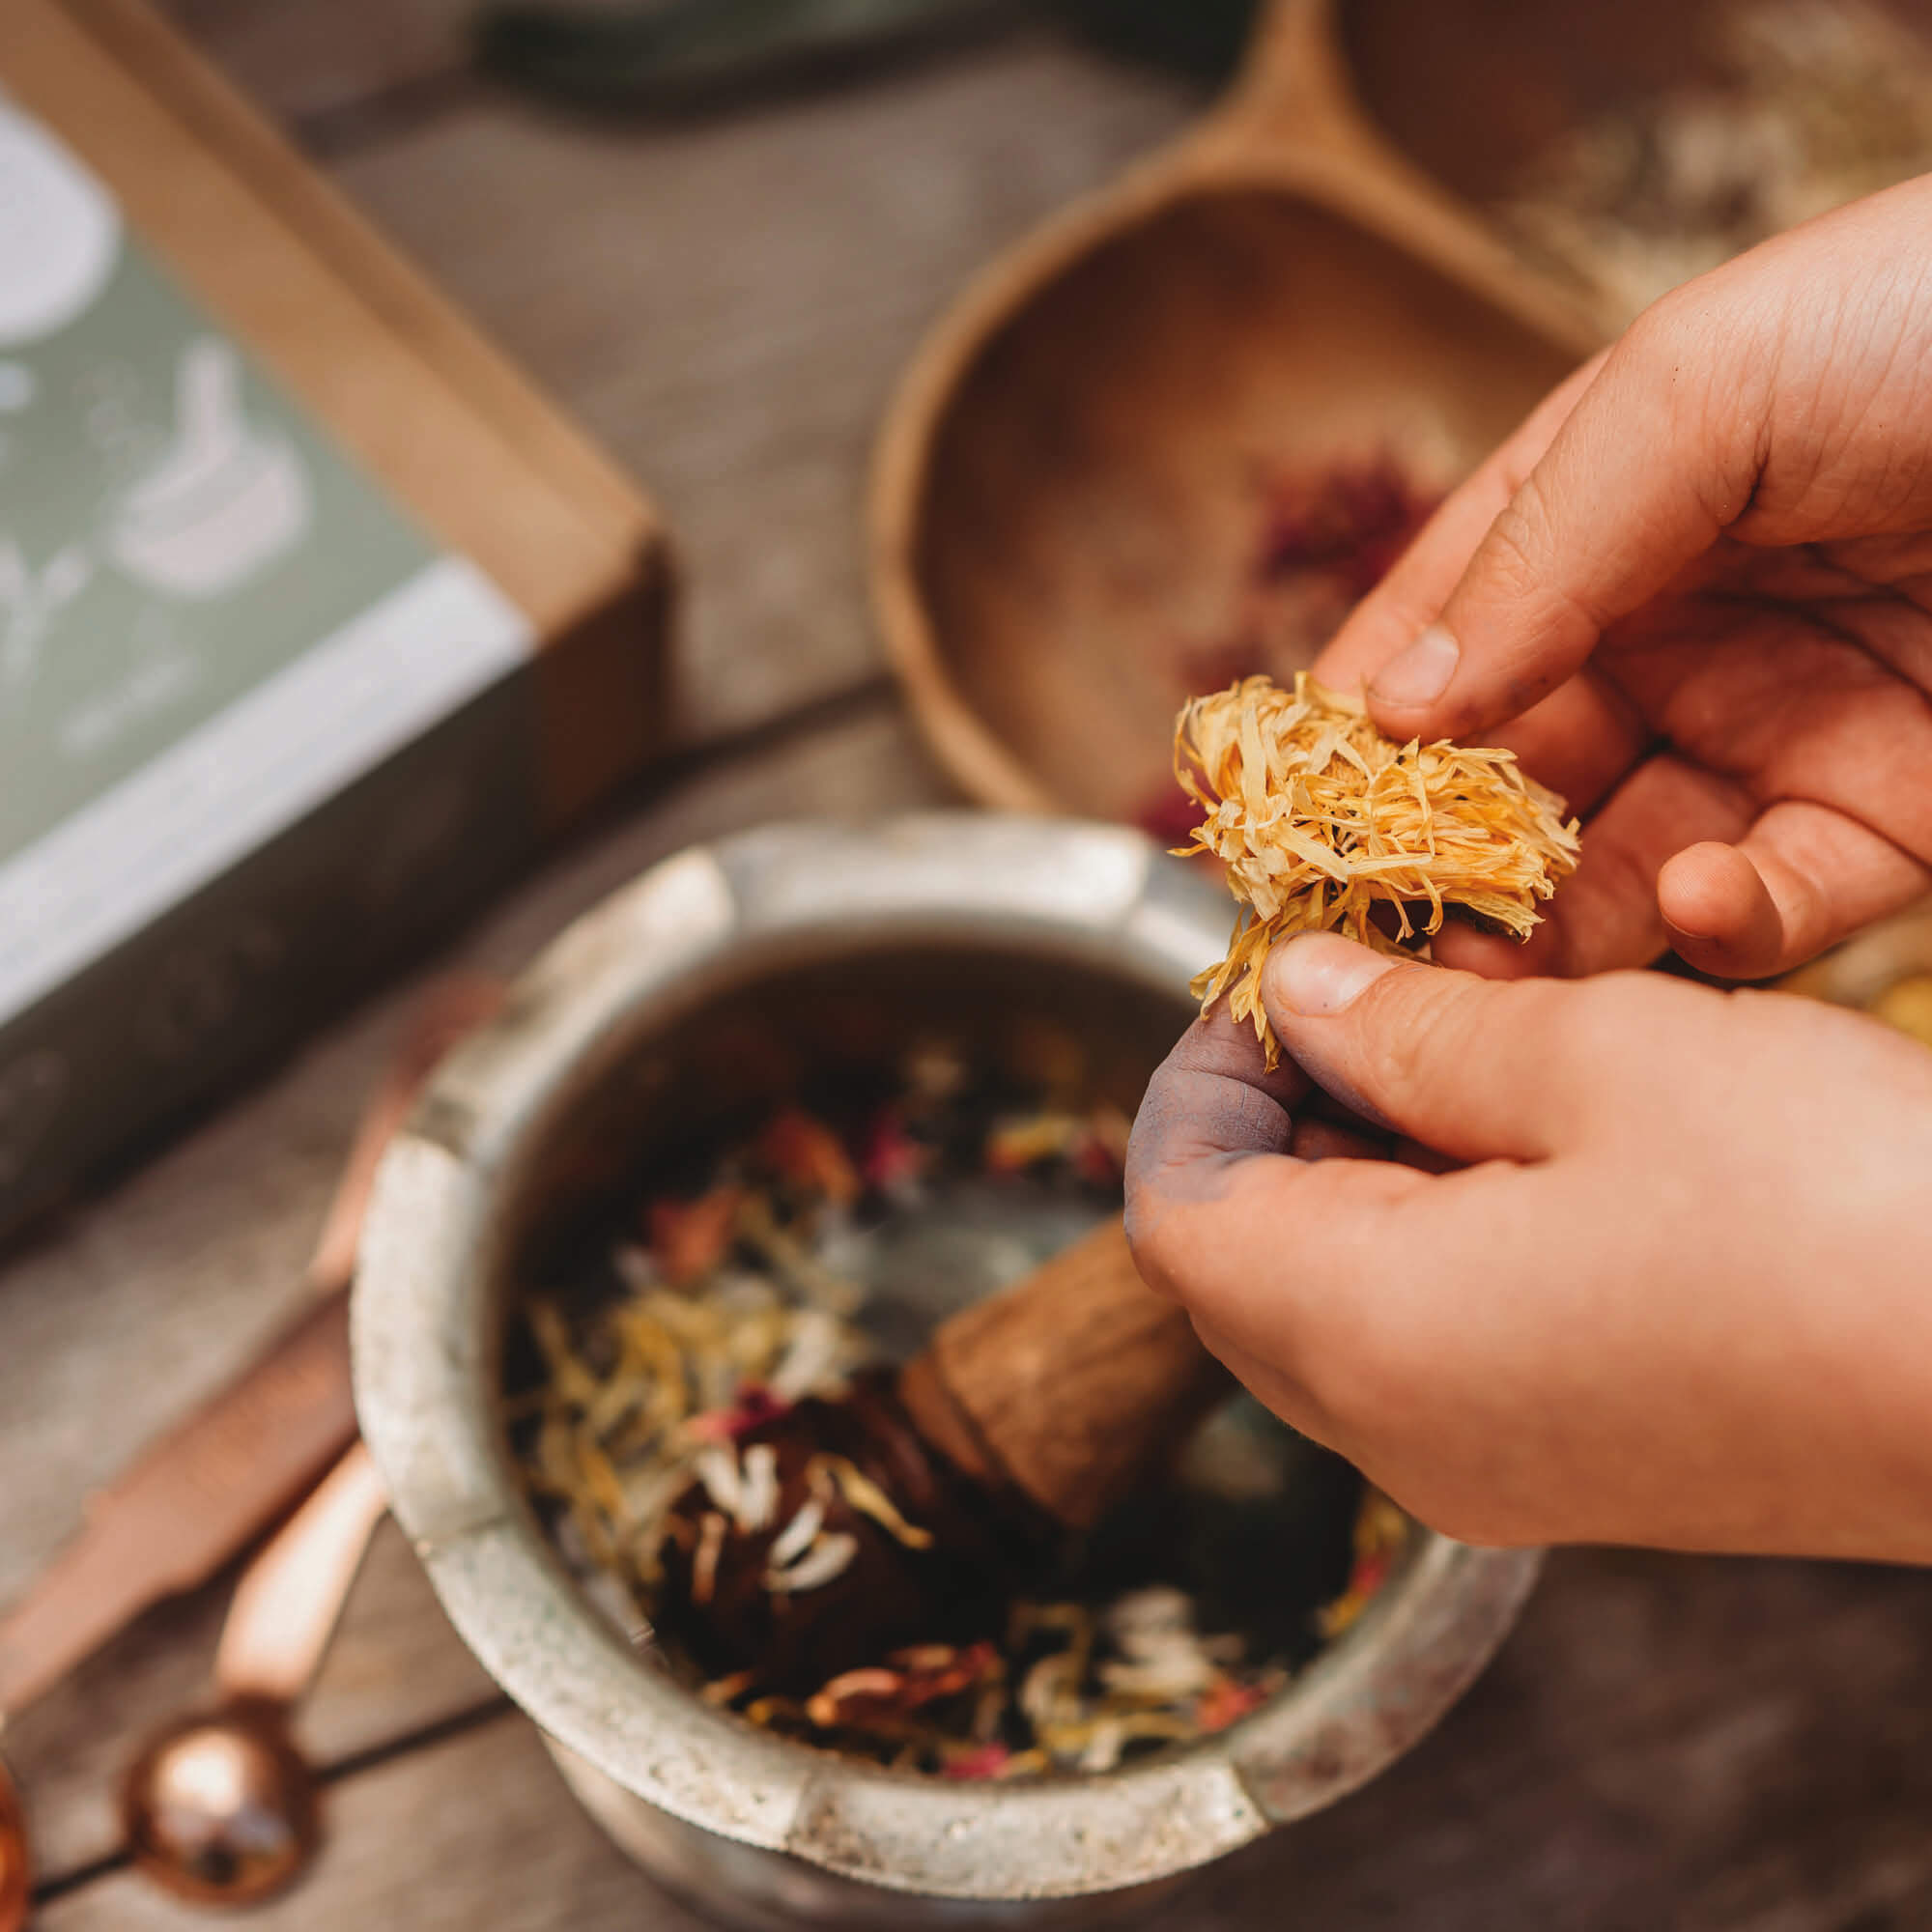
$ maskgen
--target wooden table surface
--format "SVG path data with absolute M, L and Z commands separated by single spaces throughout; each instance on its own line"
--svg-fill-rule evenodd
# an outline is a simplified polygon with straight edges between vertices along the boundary
M 1179 86 L 1116 67 L 1046 32 L 1017 31 L 850 91 L 654 127 L 588 126 L 528 109 L 464 71 L 465 0 L 173 0 L 178 17 L 326 166 L 660 496 L 682 544 L 690 587 L 680 648 L 679 760 L 450 947 L 446 958 L 512 969 L 576 911 L 682 842 L 780 815 L 877 812 L 945 800 L 885 681 L 865 609 L 858 518 L 866 449 L 896 369 L 958 283 L 991 251 L 1179 126 L 1199 104 Z M 1213 1871 L 1159 1922 L 1201 1932 L 1703 1928 L 1831 1932 L 1932 1926 L 1932 1577 L 1868 1569 L 1561 1553 L 1498 1663 L 1430 1742 L 1362 1795 Z M 404 985 L 348 1017 L 268 1080 L 8 1258 L 0 1276 L 0 1598 L 20 1587 L 76 1523 L 88 1491 L 249 1352 L 292 1304 L 352 1121 L 412 989 Z M 330 1842 L 308 1884 L 245 1922 L 260 1927 L 687 1932 L 698 1921 L 656 1894 L 575 1807 L 527 1725 L 504 1705 L 445 1626 L 399 1535 L 384 1529 L 300 1728 L 329 1780 Z M 115 1777 L 139 1738 L 203 1685 L 227 1583 L 154 1612 L 6 1732 L 37 1837 L 46 1932 L 140 1932 L 203 1923 L 125 1869 L 111 1814 Z

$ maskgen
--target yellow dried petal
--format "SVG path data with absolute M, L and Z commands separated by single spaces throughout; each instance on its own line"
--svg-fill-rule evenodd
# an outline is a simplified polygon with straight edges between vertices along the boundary
M 816 1459 L 828 1466 L 853 1510 L 875 1520 L 901 1544 L 915 1549 L 931 1548 L 934 1539 L 930 1531 L 907 1521 L 887 1493 L 844 1456 L 829 1455 Z
M 1225 958 L 1192 982 L 1205 1010 L 1224 996 L 1236 1022 L 1252 1024 L 1272 1068 L 1280 1053 L 1260 998 L 1261 975 L 1271 946 L 1299 931 L 1334 929 L 1384 952 L 1408 953 L 1412 907 L 1429 906 L 1420 932 L 1433 936 L 1450 904 L 1521 940 L 1540 923 L 1540 908 L 1579 861 L 1579 829 L 1558 797 L 1521 772 L 1509 751 L 1413 741 L 1400 747 L 1378 732 L 1360 700 L 1323 689 L 1304 670 L 1290 693 L 1261 675 L 1186 703 L 1176 722 L 1175 777 L 1205 814 L 1183 854 L 1206 853 L 1221 861 L 1239 910 Z M 1378 904 L 1393 908 L 1398 935 L 1385 933 L 1373 917 Z

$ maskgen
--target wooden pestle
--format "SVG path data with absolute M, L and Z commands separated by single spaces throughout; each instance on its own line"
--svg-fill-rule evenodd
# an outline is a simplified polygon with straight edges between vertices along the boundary
M 971 1640 L 997 1627 L 1012 1591 L 1052 1572 L 1065 1532 L 1088 1528 L 1170 1455 L 1229 1386 L 1224 1373 L 1198 1342 L 1185 1316 L 1140 1281 L 1118 1217 L 1010 1288 L 952 1317 L 903 1371 L 862 1374 L 843 1398 L 810 1398 L 741 1435 L 740 1454 L 764 1446 L 774 1456 L 779 1503 L 758 1528 L 735 1527 L 701 1475 L 673 1508 L 654 1622 L 714 1679 L 739 1673 L 768 1689 L 806 1694 L 839 1672 L 875 1662 L 905 1644 Z M 806 1517 L 848 1552 L 828 1581 L 775 1595 L 770 1578 L 774 1548 Z M 840 1466 L 871 1491 L 836 1494 L 825 1474 Z M 867 1497 L 886 1496 L 899 1515 L 896 1529 Z
M 1227 1375 L 1200 1344 L 1183 1310 L 1148 1289 L 1136 1269 L 1118 1216 L 1043 1264 L 1023 1281 L 954 1315 L 938 1329 L 926 1349 L 900 1373 L 897 1396 L 923 1439 L 965 1474 L 990 1487 L 1014 1489 L 1064 1526 L 1086 1528 L 1146 1477 L 1228 1389 Z

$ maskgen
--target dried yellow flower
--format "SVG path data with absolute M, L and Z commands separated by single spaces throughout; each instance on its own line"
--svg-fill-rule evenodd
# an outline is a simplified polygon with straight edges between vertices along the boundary
M 1410 913 L 1428 907 L 1418 931 L 1424 939 L 1437 930 L 1448 903 L 1521 940 L 1539 923 L 1538 905 L 1578 863 L 1578 827 L 1558 797 L 1524 775 L 1508 751 L 1390 741 L 1378 732 L 1361 702 L 1321 688 L 1304 670 L 1290 693 L 1259 675 L 1184 705 L 1177 721 L 1174 758 L 1177 781 L 1207 815 L 1181 855 L 1208 852 L 1221 861 L 1239 910 L 1226 957 L 1192 982 L 1205 1010 L 1225 993 L 1236 1022 L 1251 1022 L 1272 1069 L 1280 1052 L 1261 1001 L 1261 972 L 1272 945 L 1302 931 L 1336 930 L 1384 952 L 1414 953 L 1418 928 Z M 1393 935 L 1371 915 L 1378 904 L 1393 908 Z

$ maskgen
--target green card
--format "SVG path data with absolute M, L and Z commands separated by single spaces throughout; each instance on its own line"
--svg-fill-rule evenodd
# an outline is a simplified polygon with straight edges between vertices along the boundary
M 111 197 L 55 138 L 0 98 L 0 1027 L 5 1025 L 526 661 L 531 639 L 525 617 L 469 562 L 441 552 L 129 238 Z

